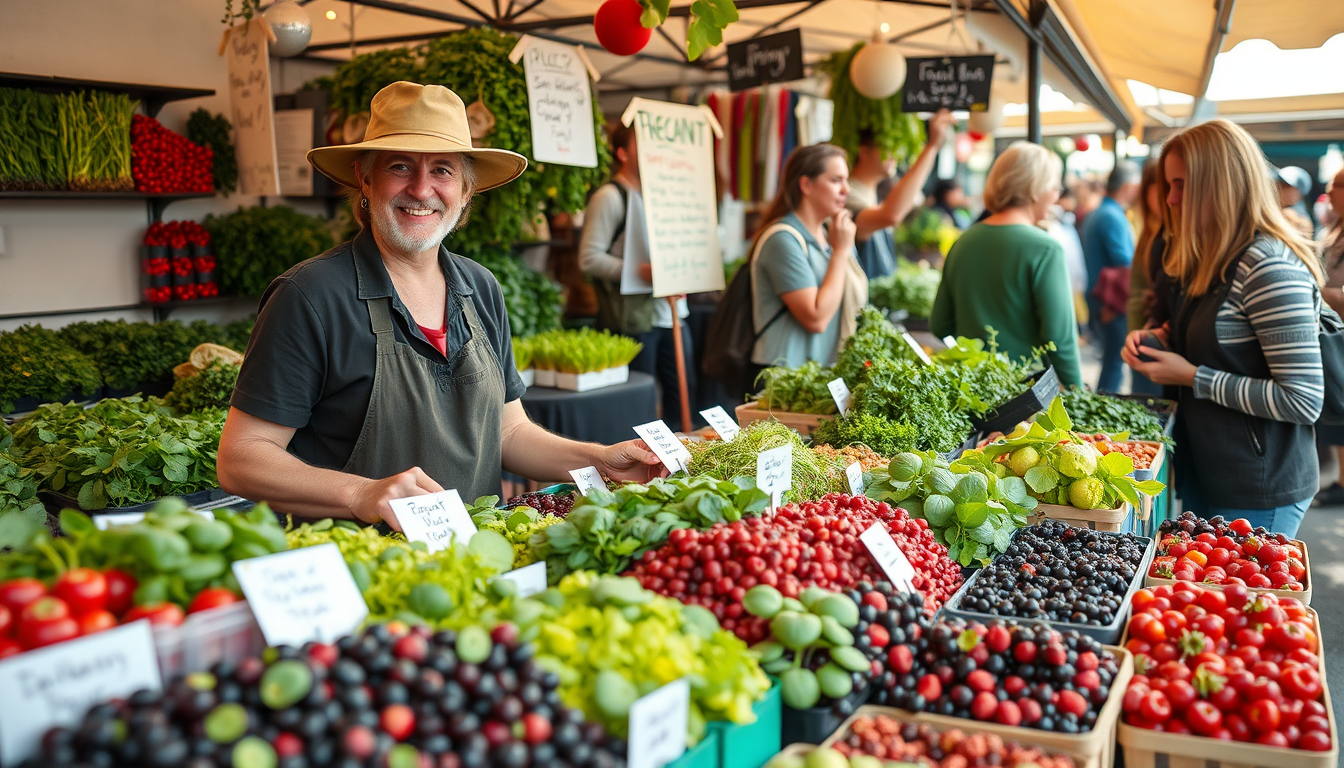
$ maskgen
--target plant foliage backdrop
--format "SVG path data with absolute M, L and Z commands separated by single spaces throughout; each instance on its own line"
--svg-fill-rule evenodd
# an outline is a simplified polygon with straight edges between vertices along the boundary
M 926 140 L 923 123 L 914 115 L 901 111 L 901 91 L 885 99 L 877 100 L 866 98 L 856 90 L 849 76 L 850 64 L 855 55 L 866 44 L 860 43 L 847 50 L 837 51 L 818 64 L 818 68 L 831 78 L 831 86 L 828 96 L 834 103 L 834 114 L 845 119 L 835 119 L 831 143 L 846 149 L 852 164 L 857 156 L 860 135 L 866 131 L 871 131 L 876 146 L 889 153 L 899 162 L 909 159 L 921 150 Z

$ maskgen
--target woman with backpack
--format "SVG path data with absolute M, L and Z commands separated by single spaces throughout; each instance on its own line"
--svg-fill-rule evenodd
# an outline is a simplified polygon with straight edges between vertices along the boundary
M 1294 537 L 1319 484 L 1313 428 L 1325 401 L 1320 334 L 1323 270 L 1311 243 L 1283 217 L 1263 152 L 1249 134 L 1234 124 L 1217 118 L 1185 130 L 1171 138 L 1162 151 L 1160 184 L 1167 203 L 1167 247 L 1162 266 L 1185 296 L 1167 328 L 1130 332 L 1122 354 L 1127 364 L 1156 383 L 1180 387 L 1176 440 L 1180 448 L 1180 491 L 1185 507 L 1204 517 L 1246 518 L 1255 526 Z
M 653 375 L 661 388 L 662 415 L 664 419 L 680 418 L 679 386 L 671 305 L 668 300 L 652 297 L 652 276 L 639 173 L 636 132 L 633 127 L 621 126 L 612 133 L 610 141 L 614 163 L 613 178 L 593 192 L 586 209 L 579 254 L 581 271 L 592 278 L 598 302 L 597 328 L 636 338 L 643 345 L 640 352 L 630 365 L 630 369 Z M 696 392 L 695 370 L 689 324 L 681 323 L 681 331 L 688 392 Z M 627 259 L 635 259 L 634 271 L 637 278 L 650 286 L 648 293 L 621 294 L 622 278 Z M 679 297 L 676 304 L 679 317 L 685 319 L 689 313 L 685 297 Z

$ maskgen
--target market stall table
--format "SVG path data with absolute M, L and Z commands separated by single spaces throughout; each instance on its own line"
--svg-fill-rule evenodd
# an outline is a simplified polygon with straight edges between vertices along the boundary
M 522 398 L 523 407 L 534 421 L 549 430 L 573 439 L 610 445 L 634 438 L 632 427 L 657 419 L 657 395 L 653 376 L 631 371 L 627 383 L 581 392 L 534 386 L 529 388 Z

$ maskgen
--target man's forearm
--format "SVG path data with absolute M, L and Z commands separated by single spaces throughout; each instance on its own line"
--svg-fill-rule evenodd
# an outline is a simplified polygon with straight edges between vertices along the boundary
M 308 517 L 329 517 L 355 519 L 350 505 L 357 489 L 368 480 L 358 476 L 308 465 L 287 451 L 265 440 L 239 440 L 222 450 L 218 463 L 221 488 L 227 492 L 257 501 L 265 501 L 276 511 Z
M 529 479 L 540 481 L 557 481 L 568 480 L 570 470 L 601 464 L 604 446 L 572 440 L 550 432 L 528 418 L 519 401 L 513 401 L 505 406 L 502 434 L 502 463 L 505 470 Z

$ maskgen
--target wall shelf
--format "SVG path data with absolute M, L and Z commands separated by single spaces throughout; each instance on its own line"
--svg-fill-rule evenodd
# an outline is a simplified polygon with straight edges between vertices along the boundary
M 174 101 L 213 96 L 216 92 L 212 89 L 192 88 L 46 76 L 40 75 L 16 73 L 0 73 L 0 87 L 22 88 L 51 93 L 63 93 L 80 90 L 99 90 L 127 94 L 141 102 L 147 116 L 155 117 L 164 104 Z
M 119 191 L 103 192 L 68 190 L 0 190 L 0 199 L 29 200 L 142 200 L 146 201 L 150 223 L 158 222 L 167 206 L 176 200 L 212 198 L 215 193 L 166 193 L 158 194 L 133 191 Z

